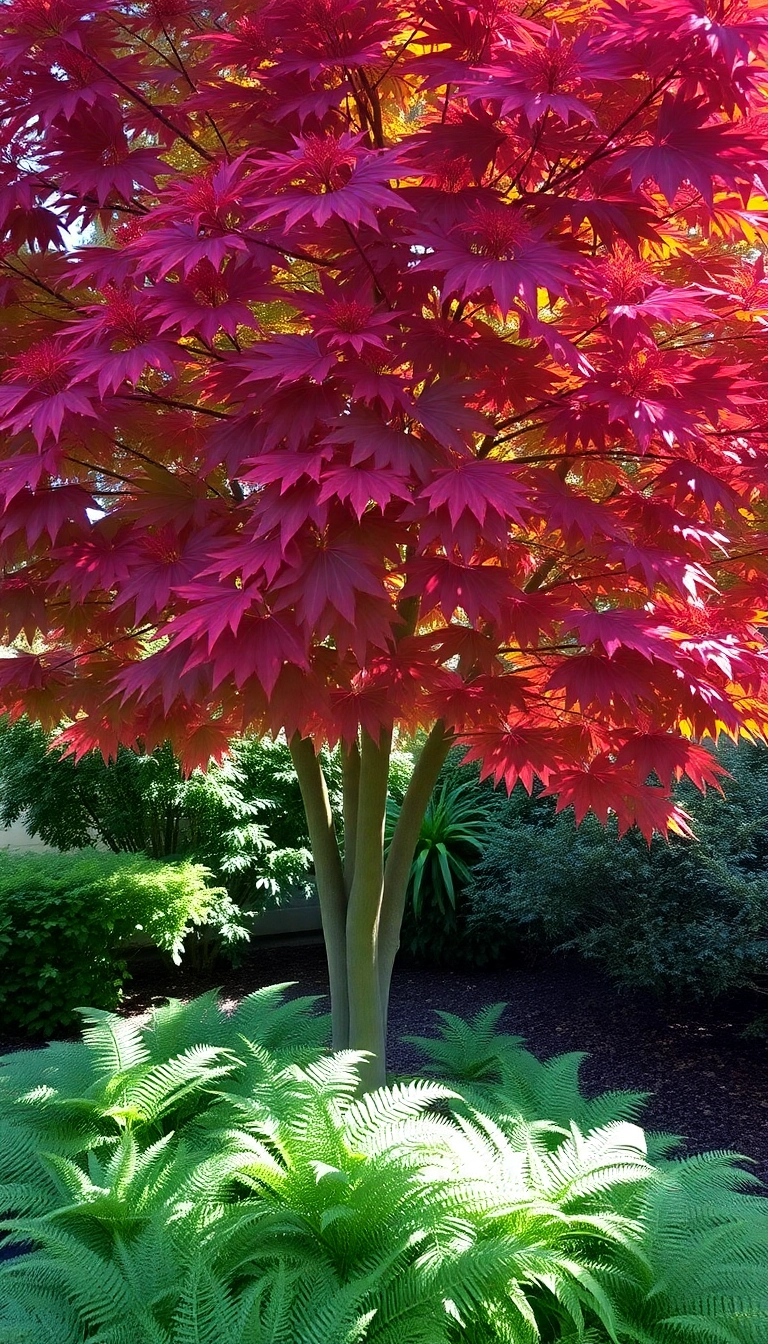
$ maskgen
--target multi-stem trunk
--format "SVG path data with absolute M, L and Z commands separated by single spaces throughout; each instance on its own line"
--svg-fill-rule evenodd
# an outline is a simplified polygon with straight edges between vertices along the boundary
M 343 863 L 325 777 L 310 740 L 295 737 L 290 745 L 307 817 L 321 911 L 330 980 L 333 1046 L 364 1051 L 368 1059 L 363 1068 L 363 1084 L 369 1088 L 380 1085 L 385 1079 L 387 1012 L 392 971 L 398 946 L 411 865 L 423 816 L 450 742 L 441 722 L 435 725 L 415 766 L 385 862 L 384 834 L 391 739 L 387 735 L 376 741 L 363 731 L 360 742 L 345 750 L 342 757 L 344 858 Z

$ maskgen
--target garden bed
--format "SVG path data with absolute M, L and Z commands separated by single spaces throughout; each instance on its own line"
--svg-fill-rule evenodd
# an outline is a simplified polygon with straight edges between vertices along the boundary
M 468 1017 L 487 1004 L 503 1000 L 509 1005 L 502 1026 L 524 1037 L 529 1048 L 542 1057 L 575 1049 L 589 1052 L 582 1076 L 589 1093 L 616 1088 L 644 1089 L 653 1094 L 646 1117 L 648 1128 L 668 1130 L 687 1136 L 689 1150 L 734 1149 L 755 1160 L 757 1173 L 768 1183 L 768 1042 L 740 1034 L 761 1009 L 761 1002 L 746 994 L 716 1005 L 663 1006 L 640 996 L 619 995 L 601 974 L 580 962 L 557 958 L 532 966 L 465 971 L 398 966 L 394 975 L 390 1015 L 390 1067 L 399 1072 L 418 1068 L 418 1055 L 400 1039 L 404 1033 L 432 1034 L 434 1009 L 445 1009 Z M 127 1014 L 141 1013 L 167 996 L 188 998 L 216 984 L 225 1000 L 233 1003 L 259 985 L 296 980 L 302 993 L 327 993 L 324 951 L 319 944 L 281 944 L 254 948 L 245 963 L 235 970 L 219 967 L 205 975 L 149 963 L 135 971 L 121 1010 Z M 28 1044 L 0 1029 L 0 1053 Z

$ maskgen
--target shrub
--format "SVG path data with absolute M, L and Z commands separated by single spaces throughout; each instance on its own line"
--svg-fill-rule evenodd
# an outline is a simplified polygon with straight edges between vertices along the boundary
M 168 743 L 147 755 L 120 747 L 114 760 L 106 763 L 99 752 L 89 752 L 77 761 L 52 744 L 53 738 L 25 719 L 0 727 L 0 820 L 5 826 L 23 817 L 29 833 L 65 852 L 99 842 L 114 852 L 146 853 L 154 858 L 183 856 L 206 864 L 238 903 L 258 914 L 303 883 L 309 893 L 309 843 L 298 784 L 286 743 L 256 738 L 236 739 L 224 761 L 185 777 Z
M 312 888 L 309 836 L 298 782 L 286 740 L 249 736 L 233 739 L 226 758 L 186 777 L 168 743 L 146 755 L 120 747 L 114 760 L 106 763 L 99 752 L 89 752 L 76 761 L 52 744 L 55 738 L 24 718 L 12 723 L 0 719 L 0 824 L 9 825 L 23 817 L 28 832 L 63 852 L 100 842 L 114 852 L 145 853 L 153 857 L 183 856 L 207 865 L 237 903 L 258 914 L 302 886 L 308 896 Z M 341 773 L 338 755 L 322 748 L 321 757 L 336 815 L 341 812 Z M 409 752 L 392 752 L 391 789 L 400 802 L 414 765 Z
M 568 814 L 557 817 L 542 799 L 523 820 L 511 807 L 507 819 L 494 829 L 483 860 L 475 867 L 467 894 L 466 945 L 476 950 L 485 946 L 488 956 L 502 956 L 520 945 L 571 948 L 599 962 L 616 983 L 624 987 L 688 997 L 710 997 L 754 982 L 768 969 L 768 877 L 734 841 L 734 833 L 751 829 L 748 798 L 725 802 L 716 795 L 705 800 L 695 821 L 698 841 L 654 839 L 650 847 L 633 833 L 619 839 L 614 822 L 605 828 L 589 817 L 577 828 Z
M 243 935 L 235 908 L 223 888 L 210 886 L 208 870 L 189 862 L 161 863 L 141 857 L 118 856 L 85 851 L 75 856 L 40 854 L 0 858 L 0 1009 L 6 1024 L 14 1024 L 31 1033 L 47 1033 L 76 1021 L 76 1008 L 86 1002 L 105 1009 L 116 1007 L 127 968 L 119 947 L 140 933 L 179 960 L 185 940 L 195 927 L 207 925 L 229 940 Z
M 0 1071 L 0 1171 L 8 1237 L 30 1252 L 0 1267 L 0 1344 L 396 1344 L 713 1344 L 764 1344 L 768 1327 L 768 1216 L 765 1199 L 744 1193 L 755 1182 L 725 1154 L 680 1159 L 669 1140 L 648 1140 L 635 1121 L 641 1098 L 620 1092 L 585 1102 L 578 1088 L 578 1056 L 538 1063 L 512 1038 L 495 1035 L 493 1009 L 470 1024 L 444 1015 L 442 1037 L 422 1043 L 437 1079 L 412 1079 L 359 1096 L 356 1055 L 324 1053 L 325 1020 L 313 1015 L 311 1000 L 284 1002 L 277 987 L 252 994 L 227 1018 L 211 996 L 158 1009 L 144 1026 L 103 1013 L 87 1012 L 84 1042 L 9 1057 Z
M 473 868 L 450 949 L 452 957 L 481 964 L 497 957 L 565 947 L 597 960 L 620 986 L 680 996 L 709 997 L 762 980 L 768 971 L 768 753 L 762 746 L 721 744 L 717 756 L 730 773 L 723 796 L 712 790 L 704 797 L 686 783 L 677 789 L 677 799 L 692 816 L 696 840 L 656 838 L 649 848 L 635 832 L 619 838 L 615 822 L 605 828 L 590 816 L 577 829 L 569 810 L 556 816 L 554 799 L 527 795 L 519 785 L 510 798 L 485 794 L 492 824 L 483 857 Z M 479 798 L 488 787 L 475 783 Z

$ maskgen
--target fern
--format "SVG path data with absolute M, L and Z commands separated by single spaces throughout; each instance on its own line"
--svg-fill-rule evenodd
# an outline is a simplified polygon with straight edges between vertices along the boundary
M 467 1022 L 443 1013 L 438 1038 L 420 1041 L 438 1078 L 402 1081 L 360 1096 L 356 1054 L 324 1052 L 326 1024 L 311 999 L 288 999 L 281 986 L 259 991 L 228 1015 L 212 994 L 159 1009 L 144 1026 L 89 1012 L 83 1043 L 9 1059 L 0 1070 L 0 1197 L 8 1213 L 0 1234 L 31 1250 L 0 1267 L 0 1344 L 406 1344 L 764 1344 L 768 1336 L 768 1211 L 731 1153 L 679 1158 L 666 1137 L 648 1143 L 636 1121 L 642 1098 L 616 1092 L 588 1101 L 580 1093 L 578 1054 L 539 1063 L 515 1037 L 498 1033 L 501 1005 Z

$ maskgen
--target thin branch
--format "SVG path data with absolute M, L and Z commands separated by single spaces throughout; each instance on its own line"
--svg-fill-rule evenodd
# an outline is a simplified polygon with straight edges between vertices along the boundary
M 413 29 L 409 36 L 397 51 L 383 71 L 378 77 L 373 84 L 373 88 L 377 89 L 403 54 L 408 48 L 413 39 L 419 31 L 418 27 Z
M 25 280 L 29 283 L 47 294 L 56 301 L 65 305 L 72 311 L 82 313 L 82 309 L 65 296 L 59 293 L 37 277 L 30 273 L 25 269 L 18 269 L 5 258 L 0 263 L 5 269 L 18 278 Z
M 198 404 L 183 402 L 175 399 L 163 397 L 159 393 L 147 392 L 146 393 L 120 394 L 127 400 L 132 400 L 142 402 L 157 403 L 179 409 L 189 410 L 197 413 L 224 420 L 228 420 L 233 418 L 229 413 L 215 410 Z
M 144 634 L 154 630 L 155 626 L 150 623 L 134 631 L 114 638 L 102 644 L 89 649 L 81 650 L 67 658 L 52 665 L 55 671 L 82 659 L 111 649 L 117 644 L 140 638 Z
M 375 269 L 366 254 L 347 221 L 344 221 L 345 230 L 371 276 L 377 293 L 391 311 L 394 309 L 394 305 L 388 297 L 383 287 Z
M 565 168 L 559 179 L 556 175 L 549 185 L 556 186 L 570 177 L 578 176 L 584 172 L 607 153 L 613 152 L 613 142 L 632 122 L 677 77 L 680 72 L 678 67 L 674 67 L 659 83 L 653 87 L 643 100 L 629 113 L 624 117 L 598 148 L 581 163 Z
M 98 67 L 107 78 L 113 81 L 123 92 L 186 144 L 196 153 L 208 163 L 214 163 L 216 158 L 171 121 L 168 117 L 136 90 L 133 89 L 123 81 L 112 70 L 97 59 L 94 55 L 90 54 L 89 59 Z
M 122 482 L 134 488 L 135 482 L 131 479 L 111 469 L 91 463 L 67 454 L 63 460 L 73 463 L 97 474 L 103 475 Z

